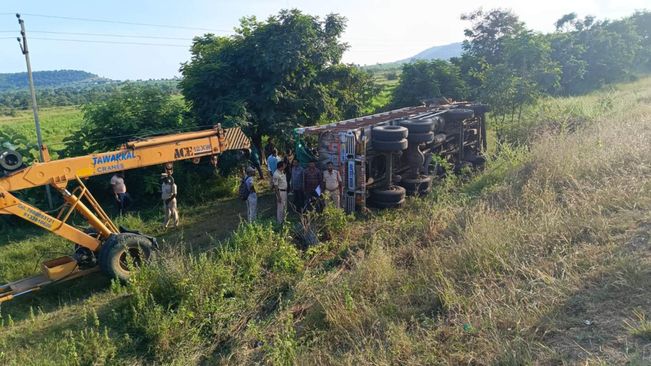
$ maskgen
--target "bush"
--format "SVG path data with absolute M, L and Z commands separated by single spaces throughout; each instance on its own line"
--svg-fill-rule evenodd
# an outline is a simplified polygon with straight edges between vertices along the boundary
M 148 347 L 149 354 L 161 362 L 196 360 L 211 353 L 212 349 L 230 341 L 237 332 L 243 331 L 240 321 L 248 313 L 265 316 L 269 309 L 286 290 L 302 267 L 300 252 L 288 241 L 286 233 L 275 233 L 272 224 L 243 224 L 226 243 L 214 243 L 220 247 L 213 253 L 190 257 L 183 253 L 168 253 L 158 262 L 140 271 L 128 285 L 126 290 L 133 294 L 129 304 L 127 326 L 142 335 L 142 340 Z

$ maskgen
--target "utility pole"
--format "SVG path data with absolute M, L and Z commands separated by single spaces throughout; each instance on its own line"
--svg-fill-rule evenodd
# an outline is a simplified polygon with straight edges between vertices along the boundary
M 32 106 L 35 124 L 38 147 L 39 151 L 40 161 L 45 162 L 39 116 L 38 115 L 38 110 L 36 97 L 30 60 L 26 34 L 24 20 L 21 19 L 20 14 L 16 13 L 16 17 L 21 28 L 21 37 L 17 38 L 22 52 L 25 57 L 27 69 L 30 90 L 32 102 Z M 53 209 L 52 199 L 49 185 L 46 185 L 46 191 L 49 209 Z

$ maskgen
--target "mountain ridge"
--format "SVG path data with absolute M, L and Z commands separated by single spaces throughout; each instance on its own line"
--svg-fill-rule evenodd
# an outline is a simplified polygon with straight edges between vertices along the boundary
M 34 83 L 37 88 L 58 88 L 72 85 L 87 84 L 101 84 L 115 82 L 115 80 L 105 78 L 89 72 L 80 70 L 75 70 L 65 69 L 61 70 L 37 71 L 33 72 Z M 21 72 L 17 73 L 0 73 L 0 92 L 15 90 L 19 90 L 28 88 L 28 77 L 26 72 Z

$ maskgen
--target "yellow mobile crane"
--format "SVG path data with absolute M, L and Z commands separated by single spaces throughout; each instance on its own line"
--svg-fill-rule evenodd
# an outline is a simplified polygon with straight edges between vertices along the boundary
M 132 273 L 131 268 L 149 259 L 157 245 L 155 239 L 138 233 L 119 229 L 111 220 L 85 186 L 82 179 L 103 174 L 190 159 L 196 162 L 203 157 L 210 157 L 212 163 L 216 165 L 218 155 L 227 150 L 244 150 L 250 148 L 250 142 L 239 128 L 222 129 L 219 125 L 213 129 L 154 137 L 126 143 L 119 150 L 51 161 L 47 148 L 43 147 L 44 161 L 25 166 L 19 153 L 11 150 L 0 151 L 0 214 L 17 216 L 71 241 L 75 244 L 74 254 L 43 262 L 41 274 L 0 286 L 0 303 L 37 290 L 46 285 L 79 277 L 99 270 L 114 278 L 126 281 Z M 65 203 L 55 217 L 17 198 L 11 192 L 50 184 L 63 198 Z M 90 226 L 90 230 L 81 230 L 71 225 L 68 221 L 74 211 L 80 214 Z M 67 188 L 72 181 L 78 185 L 70 192 Z

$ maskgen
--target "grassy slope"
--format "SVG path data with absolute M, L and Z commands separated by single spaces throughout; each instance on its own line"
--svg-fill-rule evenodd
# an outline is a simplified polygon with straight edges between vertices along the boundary
M 286 246 L 286 233 L 274 234 L 263 227 L 241 227 L 232 241 L 216 242 L 238 220 L 227 220 L 238 202 L 200 208 L 188 214 L 191 224 L 179 235 L 169 236 L 167 248 L 181 246 L 195 253 L 216 245 L 223 249 L 190 262 L 186 253 L 165 249 L 161 261 L 130 286 L 106 291 L 108 284 L 99 277 L 77 281 L 2 306 L 3 325 L 0 329 L 0 361 L 11 364 L 102 363 L 224 363 L 439 364 L 511 364 L 536 363 L 643 364 L 649 362 L 651 301 L 649 297 L 651 266 L 651 78 L 638 82 L 583 97 L 549 100 L 528 112 L 521 127 L 509 129 L 508 134 L 530 142 L 530 149 L 503 148 L 484 173 L 460 186 L 455 179 L 443 183 L 429 198 L 412 200 L 406 209 L 375 214 L 333 231 L 332 239 L 299 256 Z M 8 263 L 21 251 L 8 255 L 0 246 L 0 263 Z M 22 241 L 9 243 L 8 247 L 30 246 Z M 539 135 L 537 139 L 524 138 L 533 130 Z M 152 229 L 153 222 L 134 223 Z M 55 240 L 40 236 L 25 240 Z

